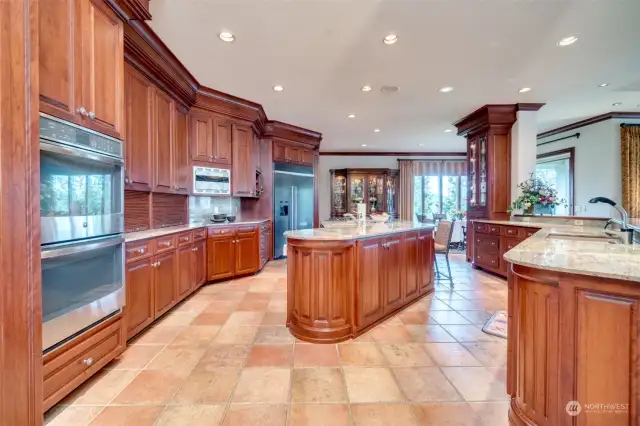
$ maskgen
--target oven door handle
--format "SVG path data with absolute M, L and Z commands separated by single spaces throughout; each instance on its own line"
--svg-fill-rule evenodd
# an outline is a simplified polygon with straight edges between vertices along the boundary
M 48 259 L 75 254 L 82 252 L 104 248 L 123 244 L 125 240 L 123 236 L 117 236 L 115 237 L 108 237 L 100 239 L 92 240 L 88 242 L 78 243 L 77 241 L 69 243 L 64 243 L 48 246 L 41 249 L 41 259 Z
M 85 158 L 88 159 L 117 166 L 123 166 L 124 162 L 122 159 L 113 157 L 95 152 L 93 152 L 70 146 L 53 143 L 40 139 L 40 149 L 46 151 L 62 154 Z

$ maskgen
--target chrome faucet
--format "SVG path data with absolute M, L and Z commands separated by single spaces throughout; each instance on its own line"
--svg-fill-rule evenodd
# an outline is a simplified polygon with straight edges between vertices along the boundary
M 634 230 L 629 227 L 628 218 L 628 214 L 626 210 L 620 205 L 614 201 L 608 198 L 604 197 L 596 197 L 589 200 L 589 203 L 603 203 L 608 204 L 615 208 L 620 214 L 621 218 L 621 227 L 620 231 L 624 232 L 625 237 L 624 238 L 626 244 L 633 244 L 634 237 Z

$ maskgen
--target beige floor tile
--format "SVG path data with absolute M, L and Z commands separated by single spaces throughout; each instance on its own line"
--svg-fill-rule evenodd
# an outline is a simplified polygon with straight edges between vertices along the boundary
M 168 406 L 157 421 L 154 426 L 218 426 L 222 421 L 225 411 L 225 405 L 193 405 L 189 406 Z
M 431 317 L 436 323 L 443 325 L 449 324 L 458 325 L 466 325 L 471 323 L 461 315 L 455 311 L 433 311 L 429 313 Z
M 290 370 L 282 368 L 271 368 L 249 367 L 242 370 L 233 398 L 233 403 L 269 403 L 274 404 L 287 402 L 289 393 L 290 381 Z
M 401 320 L 402 324 L 407 325 L 425 325 L 434 324 L 428 312 L 426 310 L 422 311 L 405 311 L 398 314 L 397 317 Z M 447 312 L 446 310 L 441 312 Z
M 348 406 L 345 404 L 291 404 L 291 411 L 288 426 L 351 426 Z
M 251 325 L 255 326 L 260 325 L 262 321 L 265 314 L 263 311 L 234 311 L 230 316 L 225 325 L 228 326 L 246 326 Z
M 443 325 L 442 327 L 450 334 L 459 342 L 463 343 L 467 342 L 490 341 L 497 341 L 501 340 L 501 338 L 484 333 L 481 328 L 475 325 Z
M 346 344 L 338 345 L 338 351 L 340 359 L 340 363 L 344 366 L 382 366 L 387 364 L 386 358 L 375 343 L 353 343 L 351 344 Z
M 457 342 L 443 327 L 439 325 L 421 326 L 413 326 L 409 325 L 405 327 L 411 336 L 414 342 Z
M 429 404 L 416 404 L 412 406 L 413 413 L 418 422 L 418 426 L 498 426 L 491 423 L 484 424 L 467 403 L 433 403 Z
M 162 370 L 142 370 L 135 378 L 132 382 L 123 389 L 121 393 L 116 396 L 112 403 L 124 405 L 161 404 L 167 404 L 186 378 L 182 375 Z
M 254 341 L 258 328 L 257 326 L 233 326 L 225 325 L 220 330 L 211 343 L 220 344 L 250 344 Z
M 293 360 L 293 344 L 266 344 L 262 345 L 253 345 L 247 359 L 246 365 L 251 367 L 258 366 L 287 367 L 291 367 Z
M 311 344 L 313 345 L 296 344 L 294 351 L 294 367 L 329 367 L 338 366 L 340 363 L 337 345 L 327 345 Z
M 222 426 L 284 426 L 287 421 L 287 405 L 259 405 L 231 404 L 228 409 Z
M 211 371 L 196 370 L 191 373 L 182 386 L 171 401 L 171 405 L 209 405 L 229 402 L 228 401 L 238 380 L 240 369 L 221 368 Z
M 508 416 L 509 406 L 509 402 L 471 402 L 469 404 L 474 411 L 481 419 L 484 425 L 497 426 L 509 426 Z
M 484 366 L 489 367 L 499 367 L 506 366 L 507 358 L 507 342 L 505 338 L 503 342 L 481 342 L 465 343 L 461 344 Z
M 170 343 L 187 327 L 152 327 L 140 333 L 132 343 L 137 345 L 148 344 L 158 345 L 159 344 L 165 345 Z
M 240 303 L 237 308 L 238 311 L 243 311 L 260 312 L 265 311 L 269 304 L 269 300 L 259 299 L 249 299 L 248 300 L 246 296 Z M 253 293 L 256 294 L 261 294 L 259 293 Z
M 416 422 L 412 413 L 411 406 L 407 404 L 354 404 L 350 406 L 353 420 L 355 426 L 415 426 Z
M 301 368 L 303 369 L 293 369 L 291 381 L 291 401 L 303 403 L 342 402 L 347 402 L 347 394 L 345 384 L 340 369 L 336 368 Z
M 271 343 L 269 344 L 286 343 L 293 343 L 294 339 L 288 329 L 284 326 L 263 326 L 258 328 L 255 340 L 255 344 Z
M 146 366 L 164 349 L 164 345 L 130 345 L 125 351 L 125 352 L 112 361 L 106 368 L 111 369 L 118 369 L 123 370 L 134 369 L 142 369 Z
M 286 301 L 276 300 L 271 300 L 267 306 L 267 311 L 272 312 L 279 312 L 281 313 L 286 312 Z
M 101 406 L 74 406 L 58 405 L 49 410 L 44 416 L 44 426 L 87 426 L 98 414 L 105 407 Z
M 370 330 L 367 332 L 362 334 L 355 338 L 341 343 L 341 344 L 358 343 L 374 343 L 375 341 L 373 334 Z
M 286 318 L 287 316 L 285 312 L 266 312 L 261 324 L 263 326 L 286 326 Z
M 246 360 L 251 348 L 251 345 L 228 344 L 220 344 L 214 343 L 206 349 L 206 351 L 200 360 L 195 369 L 206 370 L 216 369 L 222 367 L 235 367 L 239 368 L 245 366 Z
M 424 346 L 425 350 L 438 366 L 480 366 L 482 365 L 465 347 L 458 343 L 425 343 Z
M 452 310 L 451 306 L 450 305 L 445 303 L 440 300 L 433 298 L 430 299 L 423 302 L 422 302 L 426 307 L 428 311 L 443 311 Z
M 373 336 L 376 342 L 381 343 L 408 343 L 413 341 L 413 337 L 407 330 L 406 326 L 397 326 L 393 325 L 391 326 L 380 326 L 376 327 L 372 330 Z
M 384 355 L 389 365 L 394 367 L 411 366 L 431 366 L 436 365 L 430 357 L 429 357 L 420 343 L 408 343 L 404 344 L 379 344 L 380 349 Z
M 506 383 L 504 382 L 503 371 L 499 369 L 494 369 L 483 367 L 442 367 L 443 372 L 464 398 L 467 401 L 491 401 L 508 399 L 506 392 Z
M 191 325 L 216 325 L 221 326 L 225 324 L 229 317 L 231 313 L 224 313 L 226 312 L 218 313 L 211 313 L 203 312 L 196 317 L 191 323 Z
M 220 300 L 214 300 L 206 307 L 203 313 L 210 313 L 221 314 L 225 313 L 230 314 L 236 311 L 237 306 L 240 301 Z
M 172 341 L 170 345 L 199 346 L 208 346 L 216 335 L 220 330 L 222 326 L 212 325 L 191 325 L 186 328 Z
M 351 403 L 368 402 L 395 402 L 404 401 L 404 397 L 397 385 L 392 373 L 388 368 L 378 367 L 344 367 L 343 370 L 349 398 Z
M 483 310 L 473 310 L 471 311 L 459 310 L 458 313 L 468 320 L 473 324 L 480 325 L 480 324 L 484 325 L 489 319 L 492 315 L 494 314 Z
M 166 346 L 148 365 L 145 370 L 163 370 L 182 375 L 182 377 L 186 377 L 195 367 L 199 362 L 208 348 L 200 346 Z
M 153 426 L 156 420 L 163 410 L 164 406 L 108 406 L 90 423 L 90 426 Z
M 393 372 L 404 394 L 409 401 L 420 402 L 456 401 L 461 399 L 456 390 L 437 367 L 409 367 L 405 368 L 394 368 Z
M 102 370 L 78 388 L 61 402 L 65 404 L 91 406 L 106 405 L 128 385 L 139 374 L 139 370 Z
M 198 315 L 197 313 L 185 312 L 171 311 L 162 318 L 155 323 L 155 326 L 188 326 Z

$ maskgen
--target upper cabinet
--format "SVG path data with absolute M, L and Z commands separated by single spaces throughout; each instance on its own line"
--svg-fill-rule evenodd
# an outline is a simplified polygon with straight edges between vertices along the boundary
M 228 165 L 232 164 L 232 125 L 230 121 L 219 117 L 212 113 L 200 109 L 194 108 L 191 112 L 191 158 L 195 161 L 224 164 Z
M 190 177 L 190 163 L 188 137 L 188 112 L 184 107 L 174 102 L 174 118 L 175 122 L 174 127 L 174 180 L 175 192 L 188 194 L 191 180 Z
M 151 191 L 152 163 L 151 159 L 152 147 L 152 110 L 151 105 L 154 88 L 151 82 L 142 74 L 127 63 L 125 69 L 125 108 L 126 112 L 125 153 L 125 184 L 128 189 L 147 191 Z
M 117 138 L 123 138 L 124 110 L 124 74 L 123 23 L 109 7 L 101 0 L 41 0 L 39 17 L 40 45 L 40 109 L 44 112 Z
M 281 142 L 274 142 L 273 151 L 273 162 L 291 163 L 311 166 L 313 165 L 314 153 L 313 151 L 293 144 Z
M 173 103 L 171 98 L 159 89 L 155 89 L 153 99 L 153 120 L 155 124 L 153 133 L 154 147 L 154 169 L 155 173 L 154 186 L 154 191 L 161 192 L 175 192 L 173 177 L 174 165 L 173 155 L 173 134 L 172 129 L 173 121 Z
M 255 192 L 255 163 L 253 154 L 254 148 L 254 140 L 253 131 L 250 126 L 238 124 L 233 124 L 233 159 L 232 182 L 234 196 L 253 196 Z

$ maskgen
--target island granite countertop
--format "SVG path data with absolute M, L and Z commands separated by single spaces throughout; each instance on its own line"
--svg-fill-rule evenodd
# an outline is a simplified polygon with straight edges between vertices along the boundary
M 334 227 L 309 229 L 288 231 L 283 234 L 289 239 L 310 240 L 324 240 L 328 241 L 347 240 L 352 240 L 376 237 L 380 237 L 397 233 L 422 230 L 430 230 L 435 228 L 434 224 L 425 224 L 417 222 L 407 221 L 396 221 L 389 223 L 378 223 L 367 221 L 366 227 L 362 227 L 357 225 L 349 225 Z
M 568 233 L 589 236 L 606 236 L 604 229 L 586 226 L 562 225 L 554 225 L 549 223 L 481 220 L 473 220 L 477 222 L 501 225 L 541 228 L 540 230 L 504 254 L 504 259 L 509 262 L 520 265 L 561 272 L 640 282 L 640 245 L 613 244 L 603 241 L 548 238 L 549 234 Z M 618 234 L 615 230 L 607 233 Z

